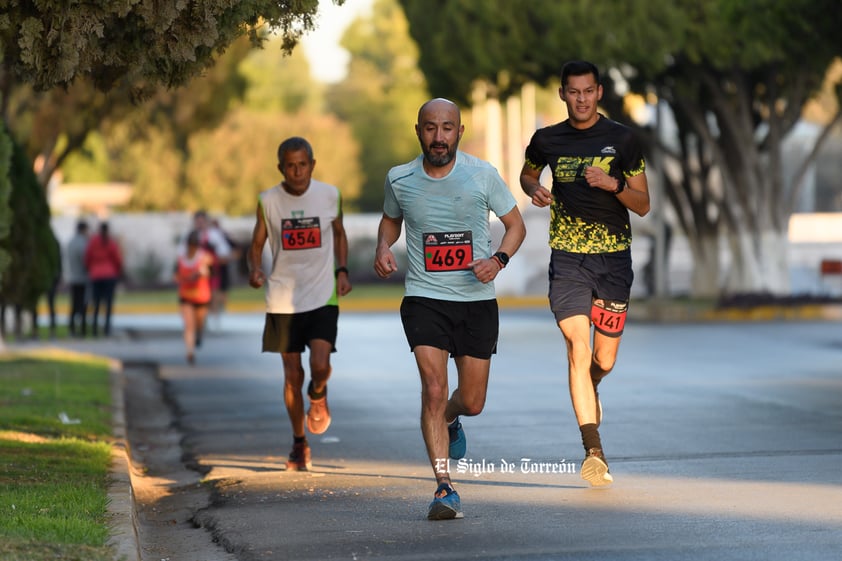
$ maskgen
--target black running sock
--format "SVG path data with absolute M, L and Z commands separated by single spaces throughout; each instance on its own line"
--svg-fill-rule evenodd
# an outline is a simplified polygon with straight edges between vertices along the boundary
M 601 441 L 597 426 L 594 422 L 589 424 L 581 425 L 580 430 L 582 437 L 582 441 L 586 452 L 592 448 L 602 448 Z
M 312 380 L 309 383 L 307 392 L 310 399 L 320 399 L 324 397 L 327 392 L 327 386 L 319 393 L 314 392 L 313 389 L 314 386 Z
M 300 436 L 302 437 L 294 436 L 294 444 L 299 444 L 306 443 L 307 441 L 306 436 Z

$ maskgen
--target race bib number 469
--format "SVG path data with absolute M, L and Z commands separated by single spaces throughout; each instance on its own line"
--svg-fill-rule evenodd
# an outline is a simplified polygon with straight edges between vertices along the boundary
M 321 238 L 320 221 L 319 217 L 311 217 L 307 218 L 291 218 L 283 219 L 282 224 L 282 246 L 284 250 L 291 250 L 308 249 L 321 247 Z
M 452 271 L 468 269 L 467 264 L 473 261 L 472 242 L 472 231 L 462 231 L 460 232 L 447 232 L 427 233 L 423 234 L 425 270 L 432 272 Z

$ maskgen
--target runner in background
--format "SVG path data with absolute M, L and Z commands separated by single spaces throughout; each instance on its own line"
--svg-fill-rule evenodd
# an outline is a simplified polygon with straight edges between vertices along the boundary
M 219 269 L 220 265 L 229 261 L 232 251 L 224 232 L 213 224 L 206 210 L 199 210 L 194 213 L 193 218 L 192 231 L 198 232 L 200 246 L 213 256 L 213 263 L 211 281 L 211 290 L 214 295 L 221 291 L 221 278 Z M 202 343 L 202 336 L 205 330 L 205 324 L 198 329 L 196 344 L 198 348 Z M 179 248 L 178 255 L 184 255 L 186 251 L 186 236 Z
M 300 137 L 291 137 L 282 142 L 277 150 L 278 166 L 284 181 L 259 195 L 252 241 L 248 252 L 249 282 L 253 288 L 265 287 L 267 308 L 262 343 L 263 352 L 281 353 L 284 374 L 284 401 L 292 428 L 293 446 L 286 464 L 288 470 L 310 470 L 312 465 L 311 449 L 305 433 L 305 424 L 311 434 L 323 434 L 332 422 L 327 400 L 328 381 L 332 372 L 330 358 L 335 348 L 339 312 L 338 297 L 348 294 L 352 289 L 347 268 L 348 242 L 344 227 L 340 192 L 338 188 L 311 178 L 316 162 L 310 142 Z M 306 389 L 310 405 L 305 417 L 303 392 L 306 373 L 301 360 L 305 348 L 309 348 L 310 381 Z M 267 276 L 262 267 L 264 247 L 268 240 L 272 258 Z
M 227 296 L 231 286 L 232 280 L 232 265 L 235 266 L 241 256 L 241 252 L 237 244 L 226 231 L 222 228 L 218 219 L 211 219 L 212 228 L 219 230 L 224 238 L 229 247 L 229 254 L 227 258 L 218 260 L 214 269 L 215 278 L 218 278 L 218 286 L 213 292 L 213 298 L 211 304 L 211 317 L 213 318 L 217 328 L 221 330 L 221 317 L 227 306 Z
M 214 259 L 210 252 L 201 247 L 199 231 L 194 230 L 187 237 L 185 254 L 177 257 L 174 275 L 174 279 L 178 287 L 179 309 L 183 324 L 183 336 L 186 353 L 186 359 L 189 364 L 194 364 L 197 339 L 201 339 L 201 331 L 205 321 L 212 298 L 211 283 L 211 276 Z

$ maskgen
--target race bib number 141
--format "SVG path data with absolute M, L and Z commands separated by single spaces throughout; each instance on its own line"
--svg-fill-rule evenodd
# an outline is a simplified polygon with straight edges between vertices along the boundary
M 472 231 L 462 231 L 460 232 L 449 232 L 427 233 L 423 234 L 424 246 L 425 267 L 426 271 L 435 272 L 463 270 L 468 269 L 467 264 L 473 261 L 472 242 Z
M 306 218 L 291 218 L 283 219 L 282 224 L 282 246 L 284 250 L 289 250 L 308 249 L 321 247 L 321 241 L 320 218 L 317 216 Z

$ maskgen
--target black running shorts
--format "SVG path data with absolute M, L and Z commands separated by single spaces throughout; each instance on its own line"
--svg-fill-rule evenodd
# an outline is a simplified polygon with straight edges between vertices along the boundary
M 469 356 L 482 359 L 489 359 L 496 351 L 499 329 L 499 312 L 496 299 L 469 302 L 447 301 L 421 297 L 408 296 L 402 300 L 400 311 L 405 333 L 411 350 L 420 345 L 436 347 L 448 351 L 451 356 Z
M 337 327 L 339 311 L 338 306 L 328 305 L 306 312 L 290 314 L 282 314 L 266 313 L 262 347 L 262 352 L 299 353 L 304 352 L 305 346 L 309 346 L 310 341 L 317 339 L 325 340 L 331 344 L 333 353 L 336 351 L 335 345 L 337 334 Z
M 549 269 L 549 295 L 550 307 L 557 322 L 576 315 L 584 315 L 591 318 L 593 299 L 611 300 L 628 303 L 633 279 L 632 263 L 630 250 L 600 254 L 586 254 L 570 253 L 553 249 Z

